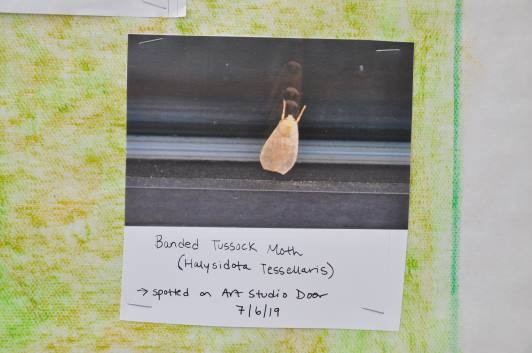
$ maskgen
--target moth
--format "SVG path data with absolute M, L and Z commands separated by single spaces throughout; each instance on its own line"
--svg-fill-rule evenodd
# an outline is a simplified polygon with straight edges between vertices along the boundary
M 283 107 L 280 121 L 267 140 L 262 148 L 260 155 L 260 162 L 264 170 L 275 172 L 284 175 L 291 170 L 297 160 L 299 136 L 298 124 L 307 106 L 303 106 L 296 119 L 290 114 L 285 117 L 286 107 L 286 101 L 283 99 Z

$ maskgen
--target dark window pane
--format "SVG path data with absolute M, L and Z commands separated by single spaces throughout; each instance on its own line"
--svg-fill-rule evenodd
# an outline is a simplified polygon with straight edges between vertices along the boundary
M 336 40 L 165 36 L 163 40 L 145 44 L 137 44 L 153 36 L 131 35 L 128 66 L 128 134 L 158 134 L 186 136 L 267 137 L 280 117 L 280 103 L 286 86 L 295 86 L 302 93 L 301 104 L 308 104 L 308 109 L 300 126 L 301 139 L 330 139 L 392 141 L 410 142 L 412 93 L 413 43 Z

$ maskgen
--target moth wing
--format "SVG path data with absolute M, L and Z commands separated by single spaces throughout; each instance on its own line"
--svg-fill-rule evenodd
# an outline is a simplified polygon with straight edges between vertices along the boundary
M 283 175 L 287 173 L 294 165 L 297 159 L 298 151 L 298 141 L 299 139 L 297 125 L 295 125 L 294 131 L 288 136 L 283 136 L 278 125 L 267 140 L 262 148 L 260 156 L 260 161 L 263 169 L 270 171 L 279 173 Z

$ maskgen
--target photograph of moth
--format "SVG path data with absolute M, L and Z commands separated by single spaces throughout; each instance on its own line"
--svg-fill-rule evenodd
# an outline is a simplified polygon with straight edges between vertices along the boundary
M 298 158 L 299 146 L 299 122 L 307 106 L 301 108 L 303 79 L 303 64 L 293 57 L 281 66 L 275 77 L 270 95 L 271 103 L 271 116 L 274 120 L 275 124 L 264 131 L 268 137 L 262 147 L 260 153 L 260 163 L 263 170 L 284 175 L 288 173 L 294 166 Z M 280 120 L 275 119 L 279 116 L 280 112 Z
M 127 95 L 126 225 L 149 225 L 211 227 L 408 229 L 414 44 L 410 43 L 343 39 L 323 39 L 236 37 L 131 34 L 128 38 Z
M 280 121 L 267 140 L 262 148 L 260 155 L 260 162 L 264 170 L 275 172 L 284 175 L 291 170 L 297 160 L 299 140 L 299 132 L 298 125 L 307 106 L 303 107 L 296 118 L 291 114 L 286 115 L 286 100 L 283 100 L 283 106 Z

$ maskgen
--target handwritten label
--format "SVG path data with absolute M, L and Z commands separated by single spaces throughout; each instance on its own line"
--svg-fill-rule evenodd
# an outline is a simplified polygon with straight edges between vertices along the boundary
M 112 1 L 104 0 L 52 0 L 48 1 L 38 0 L 0 0 L 0 12 L 11 13 L 54 14 L 73 15 L 102 16 L 122 16 L 145 17 L 182 17 L 186 16 L 186 0 L 116 0 Z
M 250 327 L 337 328 L 377 330 L 399 330 L 407 234 L 406 230 L 273 229 L 259 228 L 148 227 L 127 226 L 125 230 L 121 315 L 121 320 L 215 326 Z

